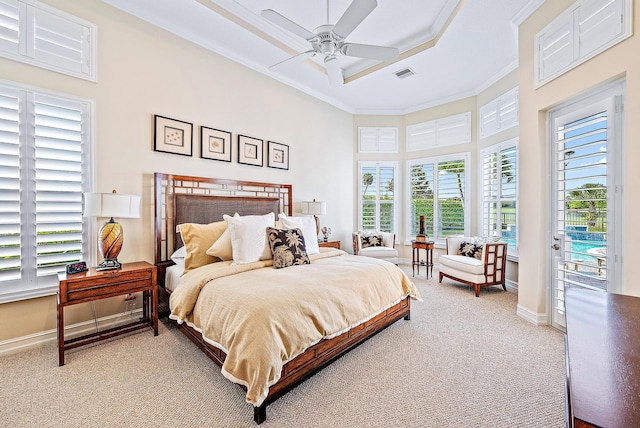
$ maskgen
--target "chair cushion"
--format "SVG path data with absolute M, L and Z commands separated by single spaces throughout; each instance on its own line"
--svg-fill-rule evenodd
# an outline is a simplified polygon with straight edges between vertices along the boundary
M 441 255 L 439 258 L 439 263 L 444 266 L 463 272 L 475 275 L 484 275 L 484 265 L 483 261 L 470 257 L 458 255 Z
M 361 248 L 357 255 L 372 257 L 377 258 L 390 258 L 398 256 L 398 250 L 394 248 L 384 247 L 368 247 L 366 248 Z

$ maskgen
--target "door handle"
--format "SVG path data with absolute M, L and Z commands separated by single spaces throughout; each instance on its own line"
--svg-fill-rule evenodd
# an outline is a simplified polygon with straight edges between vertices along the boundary
M 555 250 L 559 250 L 560 248 L 560 246 L 556 243 L 557 244 L 554 244 L 550 247 Z

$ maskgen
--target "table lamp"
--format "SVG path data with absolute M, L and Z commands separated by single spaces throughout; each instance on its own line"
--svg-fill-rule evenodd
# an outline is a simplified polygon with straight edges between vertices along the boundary
M 118 269 L 122 265 L 116 260 L 119 254 L 123 243 L 123 228 L 114 218 L 140 218 L 140 196 L 133 195 L 117 194 L 115 190 L 111 193 L 83 193 L 83 217 L 102 217 L 111 218 L 101 228 L 98 235 L 98 248 L 104 260 L 97 266 L 97 270 L 103 270 Z
M 326 202 L 322 201 L 316 201 L 315 199 L 312 201 L 305 201 L 301 202 L 301 213 L 304 214 L 313 215 L 315 219 L 316 223 L 316 234 L 318 234 L 320 229 L 319 228 L 319 222 L 318 215 L 326 215 Z

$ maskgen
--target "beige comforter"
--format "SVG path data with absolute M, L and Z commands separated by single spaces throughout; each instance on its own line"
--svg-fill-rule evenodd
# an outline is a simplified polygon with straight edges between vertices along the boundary
M 333 337 L 364 321 L 408 296 L 419 298 L 418 292 L 410 279 L 396 265 L 370 258 L 350 255 L 340 250 L 324 249 L 322 253 L 310 256 L 311 264 L 273 270 L 271 260 L 242 265 L 232 266 L 229 261 L 210 264 L 187 273 L 170 298 L 171 319 L 186 323 L 203 334 L 206 341 L 223 350 L 227 355 L 222 368 L 223 375 L 232 381 L 247 386 L 246 402 L 259 406 L 267 396 L 270 386 L 279 380 L 283 365 L 322 339 Z

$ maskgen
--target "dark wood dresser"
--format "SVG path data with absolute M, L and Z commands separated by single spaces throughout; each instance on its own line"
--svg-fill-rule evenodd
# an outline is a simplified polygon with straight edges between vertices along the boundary
M 640 297 L 625 296 L 582 289 L 573 288 L 567 290 L 565 298 L 567 331 L 566 338 L 567 388 L 567 425 L 577 427 L 640 427 Z

